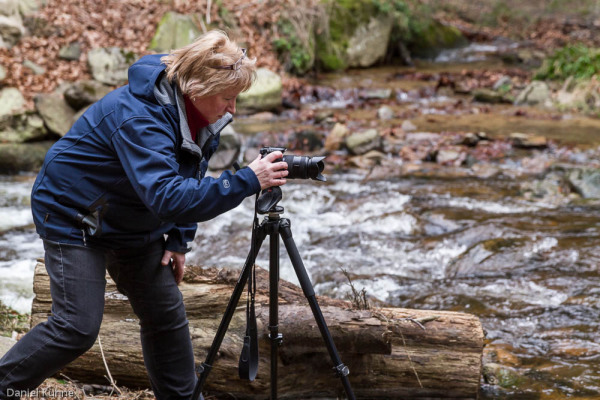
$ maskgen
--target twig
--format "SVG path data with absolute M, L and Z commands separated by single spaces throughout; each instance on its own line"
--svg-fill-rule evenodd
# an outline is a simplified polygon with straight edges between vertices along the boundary
M 414 373 L 419 384 L 422 389 L 424 387 L 423 386 L 416 369 L 415 370 L 414 364 L 411 358 L 405 339 L 401 330 L 399 330 L 399 332 L 403 342 L 405 352 L 409 361 L 409 364 Z
M 207 0 L 207 6 L 206 15 L 205 20 L 206 18 L 206 24 L 209 25 L 210 25 L 211 21 L 211 19 L 210 15 L 212 2 L 211 0 Z
M 113 388 L 121 395 L 123 395 L 121 391 L 117 386 L 114 380 L 113 379 L 111 374 L 106 360 L 101 342 L 101 339 L 99 335 L 98 337 L 98 341 L 103 361 L 106 371 L 107 371 L 109 380 Z

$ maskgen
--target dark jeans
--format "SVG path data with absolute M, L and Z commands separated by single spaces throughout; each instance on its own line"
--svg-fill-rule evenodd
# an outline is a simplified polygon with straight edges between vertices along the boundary
M 107 269 L 120 291 L 128 297 L 134 311 L 139 318 L 143 356 L 155 396 L 159 399 L 189 399 L 192 395 L 196 381 L 192 348 L 187 319 L 181 293 L 176 284 L 171 268 L 160 265 L 164 250 L 164 241 L 160 240 L 144 247 L 121 250 L 95 250 L 87 247 L 44 241 L 46 267 L 51 281 L 52 313 L 46 322 L 39 324 L 26 334 L 0 361 L 0 399 L 9 398 L 12 392 L 33 390 L 47 378 L 88 350 L 95 342 L 102 322 Z

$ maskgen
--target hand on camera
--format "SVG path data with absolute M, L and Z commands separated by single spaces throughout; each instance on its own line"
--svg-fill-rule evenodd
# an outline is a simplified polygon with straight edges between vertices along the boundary
M 287 182 L 285 178 L 288 174 L 286 162 L 282 161 L 275 162 L 275 160 L 281 160 L 283 156 L 282 152 L 276 151 L 265 155 L 264 158 L 260 155 L 251 163 L 249 165 L 256 175 L 261 185 L 261 189 L 265 189 L 270 187 L 283 185 Z

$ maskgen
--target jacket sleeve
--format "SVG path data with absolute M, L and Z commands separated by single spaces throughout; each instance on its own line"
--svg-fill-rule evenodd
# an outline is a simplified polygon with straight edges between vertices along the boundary
M 187 243 L 192 242 L 194 239 L 197 228 L 197 223 L 192 223 L 188 224 L 178 224 L 167 234 L 166 249 L 174 252 L 181 253 L 187 253 L 191 249 L 187 247 Z
M 141 117 L 129 120 L 113 133 L 111 142 L 125 172 L 134 189 L 144 204 L 162 220 L 182 224 L 209 220 L 236 207 L 247 197 L 260 191 L 260 183 L 251 168 L 243 168 L 234 174 L 227 170 L 217 178 L 205 177 L 200 180 L 193 178 L 185 178 L 178 173 L 179 167 L 176 158 L 176 141 L 173 131 L 157 124 L 153 119 Z

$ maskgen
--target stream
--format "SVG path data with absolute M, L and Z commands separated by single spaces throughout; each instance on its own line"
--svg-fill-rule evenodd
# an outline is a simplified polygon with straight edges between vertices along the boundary
M 495 167 L 501 172 L 484 178 L 474 176 L 410 175 L 372 178 L 367 170 L 325 168 L 326 182 L 291 180 L 283 188 L 284 218 L 290 218 L 294 239 L 318 294 L 345 298 L 351 293 L 347 275 L 358 290 L 364 288 L 374 304 L 412 308 L 469 312 L 479 317 L 487 334 L 483 362 L 499 364 L 509 373 L 505 387 L 482 382 L 481 399 L 523 399 L 600 398 L 600 205 L 596 202 L 555 202 L 522 196 L 523 183 L 536 177 L 521 174 L 524 164 L 508 158 Z M 33 228 L 28 201 L 34 175 L 0 176 L 0 301 L 20 312 L 29 312 L 32 298 L 31 283 L 36 259 L 43 256 L 42 245 Z M 320 84 L 333 86 L 336 96 L 327 102 L 304 101 L 303 108 L 328 109 L 372 123 L 378 104 L 347 108 L 354 91 L 392 86 L 401 100 L 395 103 L 396 116 L 418 107 L 420 111 L 414 122 L 422 131 L 437 132 L 449 129 L 444 123 L 456 118 L 444 110 L 457 99 L 427 91 L 434 82 L 403 81 L 392 67 L 323 76 Z M 249 197 L 237 208 L 206 223 L 201 223 L 192 249 L 186 262 L 206 266 L 241 268 L 248 254 L 255 200 Z M 598 146 L 600 137 L 589 136 L 600 124 L 593 118 L 569 116 L 559 121 L 552 119 L 527 120 L 533 133 L 560 135 L 560 124 L 564 123 L 571 141 L 584 136 L 586 146 Z M 482 121 L 471 119 L 462 121 L 474 131 L 486 130 L 498 135 L 521 131 L 522 125 L 510 126 L 505 113 L 509 106 L 498 106 Z M 295 122 L 283 116 L 270 122 L 242 116 L 234 128 L 249 137 L 261 130 L 276 131 Z M 282 245 L 281 278 L 298 283 Z M 422 68 L 460 68 L 453 53 L 442 60 L 453 64 L 430 64 Z M 258 265 L 268 268 L 268 252 L 266 243 L 257 260 Z M 415 100 L 412 96 L 414 89 L 428 95 Z M 493 59 L 485 67 L 494 67 Z M 458 55 L 464 59 L 474 55 Z

